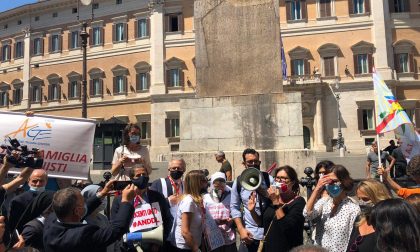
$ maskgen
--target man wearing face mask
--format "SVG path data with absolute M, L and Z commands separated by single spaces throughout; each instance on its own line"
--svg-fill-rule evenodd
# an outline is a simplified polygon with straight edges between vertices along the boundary
M 138 164 L 142 164 L 147 170 L 150 175 L 152 169 L 150 161 L 150 156 L 147 147 L 140 145 L 140 127 L 135 124 L 128 124 L 123 132 L 123 141 L 122 146 L 116 148 L 113 156 L 111 172 L 114 177 L 118 180 L 129 180 L 128 174 L 130 170 L 134 165 Z
M 176 216 L 176 212 L 178 204 L 184 191 L 183 188 L 182 177 L 186 169 L 186 165 L 184 160 L 181 158 L 179 159 L 173 159 L 169 162 L 168 169 L 168 176 L 165 178 L 161 178 L 156 180 L 151 184 L 150 189 L 160 193 L 167 199 L 170 206 L 170 210 L 174 219 Z
M 39 193 L 45 191 L 45 187 L 47 183 L 48 177 L 46 172 L 42 169 L 35 169 L 32 173 L 28 180 L 29 191 L 27 191 L 13 198 L 10 203 L 8 213 L 9 213 L 8 220 L 8 224 L 12 231 L 15 227 L 20 233 L 22 230 L 22 228 L 25 223 L 18 223 L 21 216 L 27 207 Z
M 128 229 L 131 217 L 134 211 L 134 208 L 132 203 L 135 195 L 135 185 L 128 185 L 122 192 L 121 201 L 118 212 L 110 224 L 102 227 L 92 224 L 82 223 L 82 220 L 101 204 L 102 200 L 112 188 L 114 181 L 110 181 L 105 186 L 103 190 L 97 193 L 86 202 L 85 202 L 80 190 L 72 187 L 60 190 L 54 194 L 52 205 L 54 212 L 48 216 L 45 222 L 43 238 L 45 252 L 75 252 L 105 252 L 107 246 L 113 243 L 122 237 L 125 231 Z
M 204 195 L 203 198 L 205 208 L 216 222 L 225 240 L 225 245 L 213 251 L 233 252 L 237 252 L 236 244 L 236 240 L 235 231 L 232 226 L 233 226 L 233 220 L 230 216 L 230 208 L 231 190 L 226 184 L 226 175 L 222 172 L 217 172 L 211 176 L 210 192 Z
M 172 226 L 173 220 L 168 203 L 162 194 L 148 189 L 149 174 L 146 168 L 139 164 L 134 166 L 135 167 L 129 171 L 129 176 L 135 188 L 135 195 L 133 202 L 135 209 L 134 214 L 131 215 L 131 220 L 129 230 L 130 233 L 141 232 L 146 232 L 152 230 L 161 225 L 163 225 L 163 233 L 164 241 L 166 241 Z M 166 247 L 168 244 L 164 242 L 164 247 L 160 247 L 159 245 L 151 243 L 141 243 L 140 246 L 144 251 L 167 251 Z M 111 212 L 111 221 L 116 217 L 120 207 L 121 201 L 121 196 L 117 196 L 113 202 Z M 138 245 L 133 243 L 124 241 L 123 246 L 125 250 L 123 251 L 134 252 L 138 250 L 134 247 Z M 151 212 L 151 214 L 144 215 L 138 214 L 144 212 Z M 153 221 L 146 222 L 143 220 L 149 220 L 153 218 Z
M 264 231 L 264 227 L 260 224 L 256 223 L 251 214 L 248 208 L 248 202 L 253 192 L 245 190 L 240 184 L 240 176 L 233 183 L 231 194 L 231 202 L 230 206 L 231 210 L 231 215 L 238 229 L 240 235 L 241 243 L 239 249 L 240 252 L 255 252 L 258 250 L 259 242 L 263 239 Z M 262 172 L 263 181 L 262 181 L 260 186 L 257 190 L 255 212 L 261 218 L 265 208 L 269 203 L 267 191 L 268 187 L 273 183 L 273 179 L 267 172 Z M 242 156 L 245 169 L 253 168 L 260 169 L 259 153 L 255 150 L 250 148 L 244 150 Z

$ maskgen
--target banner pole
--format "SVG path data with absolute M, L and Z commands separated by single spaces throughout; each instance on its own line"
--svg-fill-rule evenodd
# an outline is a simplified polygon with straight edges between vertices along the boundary
M 380 145 L 380 138 L 379 134 L 376 130 L 378 125 L 377 126 L 378 120 L 377 113 L 378 109 L 377 104 L 377 97 L 375 88 L 375 84 L 374 87 L 374 105 L 375 123 L 376 139 L 378 151 L 378 159 L 379 163 L 378 164 L 378 168 L 382 168 L 381 150 Z M 383 177 L 384 176 L 380 175 L 380 181 L 383 182 Z M 376 70 L 373 66 L 373 73 L 377 72 L 376 71 Z

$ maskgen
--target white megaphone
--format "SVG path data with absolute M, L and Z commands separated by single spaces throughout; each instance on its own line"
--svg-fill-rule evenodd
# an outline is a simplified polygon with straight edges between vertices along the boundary
M 254 191 L 258 189 L 260 187 L 262 180 L 263 179 L 262 174 L 258 169 L 254 168 L 247 168 L 241 173 L 240 178 L 240 183 L 242 187 L 246 190 L 250 191 Z
M 145 242 L 149 242 L 157 244 L 161 246 L 163 245 L 163 225 L 160 226 L 150 231 L 144 232 L 140 232 L 128 233 L 127 236 L 127 242 L 138 242 L 140 241 Z

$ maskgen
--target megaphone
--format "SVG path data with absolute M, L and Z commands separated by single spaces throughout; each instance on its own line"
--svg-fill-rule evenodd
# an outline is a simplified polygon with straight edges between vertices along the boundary
M 247 168 L 241 173 L 240 178 L 240 183 L 242 187 L 246 190 L 250 191 L 254 191 L 258 189 L 260 187 L 262 180 L 263 179 L 262 174 L 258 169 L 254 168 Z
M 145 242 L 149 242 L 157 244 L 161 246 L 163 245 L 163 225 L 160 226 L 150 231 L 144 232 L 140 232 L 128 233 L 127 236 L 127 242 L 136 242 L 140 241 Z

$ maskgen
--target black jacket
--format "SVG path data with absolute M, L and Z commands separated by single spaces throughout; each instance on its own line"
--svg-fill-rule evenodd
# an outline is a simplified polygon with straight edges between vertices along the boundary
M 107 246 L 120 239 L 128 230 L 129 226 L 134 210 L 132 203 L 121 203 L 118 212 L 114 217 L 110 224 L 105 227 L 101 228 L 95 225 L 78 223 L 76 224 L 71 224 L 58 222 L 55 214 L 52 214 L 48 217 L 44 227 L 44 233 L 43 237 L 45 252 L 105 252 Z M 90 207 L 87 201 L 88 209 L 88 214 L 100 204 L 101 200 L 97 197 L 93 197 L 95 201 L 92 207 Z
M 18 224 L 19 220 L 23 214 L 26 209 L 31 203 L 38 194 L 38 192 L 31 191 L 27 191 L 15 197 L 11 200 L 8 214 L 9 212 L 8 220 L 8 224 L 10 228 L 10 230 L 14 230 L 16 228 L 20 233 L 22 230 L 22 228 L 25 223 L 21 222 Z
M 165 179 L 167 191 L 164 194 L 162 187 L 162 183 L 160 178 L 153 181 L 150 187 L 151 190 L 161 193 L 163 195 L 165 195 L 170 196 L 174 194 L 172 186 L 170 181 L 168 177 L 165 178 Z
M 163 223 L 164 237 L 165 242 L 171 230 L 173 221 L 173 218 L 170 212 L 170 208 L 168 202 L 163 196 L 163 195 L 159 193 L 152 190 L 147 190 L 147 197 L 150 203 L 158 202 L 161 210 L 162 219 Z M 111 213 L 111 220 L 115 219 L 119 210 L 121 203 L 121 196 L 119 196 L 114 199 L 112 206 Z M 132 218 L 132 215 L 129 217 Z

